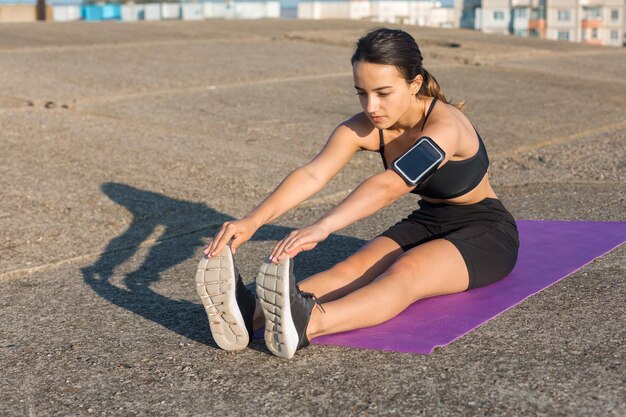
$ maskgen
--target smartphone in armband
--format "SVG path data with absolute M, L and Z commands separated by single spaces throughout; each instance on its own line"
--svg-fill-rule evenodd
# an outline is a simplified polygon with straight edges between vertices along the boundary
M 445 153 L 431 138 L 423 136 L 419 139 L 416 144 L 395 160 L 392 165 L 393 170 L 401 176 L 407 184 L 414 186 L 425 180 L 436 171 L 438 165 L 442 162 L 445 157 Z

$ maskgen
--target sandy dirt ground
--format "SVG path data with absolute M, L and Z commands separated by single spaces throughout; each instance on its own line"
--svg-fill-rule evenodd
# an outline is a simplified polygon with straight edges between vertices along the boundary
M 273 357 L 260 340 L 240 354 L 220 351 L 213 341 L 193 281 L 202 246 L 224 221 L 244 215 L 292 169 L 314 157 L 338 122 L 361 110 L 353 91 L 349 60 L 355 40 L 373 25 L 367 22 L 262 20 L 250 21 L 0 24 L 0 406 L 4 416 L 96 415 L 232 416 L 247 415 L 525 415 L 530 416 L 625 415 L 624 247 L 619 248 L 430 356 L 319 346 L 304 349 L 290 362 Z M 406 27 L 422 47 L 426 66 L 438 79 L 448 97 L 468 101 L 467 113 L 484 139 L 491 158 L 491 181 L 503 202 L 518 219 L 625 220 L 626 51 L 619 49 L 482 34 L 470 31 Z M 247 283 L 251 283 L 262 258 L 292 228 L 304 226 L 340 201 L 365 178 L 382 169 L 376 153 L 360 153 L 322 192 L 262 230 L 235 257 Z M 299 278 L 324 269 L 351 253 L 415 207 L 415 196 L 406 197 L 371 217 L 347 228 L 295 261 Z

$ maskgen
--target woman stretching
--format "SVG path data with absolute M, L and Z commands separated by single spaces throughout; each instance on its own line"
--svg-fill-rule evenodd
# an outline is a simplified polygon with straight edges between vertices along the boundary
M 290 358 L 313 337 L 377 325 L 396 316 L 417 300 L 485 286 L 506 276 L 516 264 L 519 242 L 515 221 L 498 199 L 489 182 L 487 171 L 489 162 L 484 144 L 460 106 L 448 103 L 435 78 L 422 67 L 422 55 L 413 37 L 404 31 L 383 28 L 371 31 L 359 40 L 351 60 L 355 88 L 363 110 L 338 126 L 320 152 L 312 161 L 290 173 L 266 199 L 243 218 L 225 223 L 205 250 L 196 279 L 197 289 L 207 312 L 213 337 L 222 349 L 237 350 L 247 347 L 255 330 L 265 326 L 265 342 L 270 351 L 280 357 Z M 366 179 L 340 203 L 311 225 L 292 232 L 275 246 L 259 272 L 256 282 L 256 299 L 245 287 L 233 263 L 232 254 L 260 228 L 296 206 L 321 189 L 350 159 L 355 152 L 364 150 L 380 153 L 384 170 Z M 420 195 L 419 208 L 343 261 L 296 284 L 292 273 L 293 259 L 300 252 L 310 250 L 333 233 L 384 208 L 408 192 Z

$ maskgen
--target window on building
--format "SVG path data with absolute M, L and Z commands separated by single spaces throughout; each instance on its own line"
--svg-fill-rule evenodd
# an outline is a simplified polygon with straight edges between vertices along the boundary
M 527 30 L 519 29 L 517 30 L 515 30 L 515 35 L 521 37 L 528 37 L 528 32 Z
M 584 11 L 584 16 L 586 19 L 593 20 L 601 20 L 602 18 L 602 8 L 600 7 L 592 7 L 585 10 Z
M 531 12 L 531 19 L 545 19 L 545 8 L 543 7 L 539 7 L 537 8 L 533 8 Z
M 618 21 L 619 19 L 619 11 L 618 9 L 615 9 L 611 10 L 611 20 L 614 21 Z
M 496 21 L 500 21 L 504 20 L 504 11 L 494 11 L 493 14 L 493 20 Z
M 523 19 L 527 18 L 528 14 L 528 9 L 524 8 L 515 8 L 514 11 L 514 17 L 517 18 Z
M 558 31 L 557 35 L 557 39 L 559 40 L 563 40 L 568 41 L 569 39 L 569 31 Z
M 619 39 L 619 32 L 615 30 L 612 30 L 611 33 L 611 40 L 614 41 L 618 41 Z
M 558 20 L 561 21 L 569 21 L 570 19 L 570 10 L 564 9 L 559 9 L 558 12 Z
M 598 39 L 598 29 L 596 28 L 592 28 L 591 31 L 591 39 Z

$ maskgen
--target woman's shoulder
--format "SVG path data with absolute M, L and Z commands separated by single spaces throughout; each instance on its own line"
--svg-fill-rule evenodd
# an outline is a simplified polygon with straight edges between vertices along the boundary
M 456 150 L 454 154 L 455 159 L 464 159 L 475 154 L 478 148 L 479 144 L 477 133 L 467 115 L 453 104 L 442 102 L 437 102 L 428 121 L 427 125 L 424 129 L 425 132 L 433 137 L 446 138 L 449 142 L 456 143 Z
M 360 148 L 364 150 L 378 150 L 378 128 L 377 130 L 363 111 L 354 115 L 337 126 L 334 133 L 343 136 L 347 136 L 355 140 Z
M 438 100 L 433 108 L 432 114 L 429 119 L 434 123 L 454 125 L 464 125 L 471 124 L 470 120 L 464 112 L 458 108 L 456 104 L 448 103 Z
M 438 100 L 432 110 L 425 127 L 429 130 L 436 130 L 446 135 L 462 135 L 465 133 L 473 131 L 473 126 L 467 115 L 453 104 L 448 103 Z

